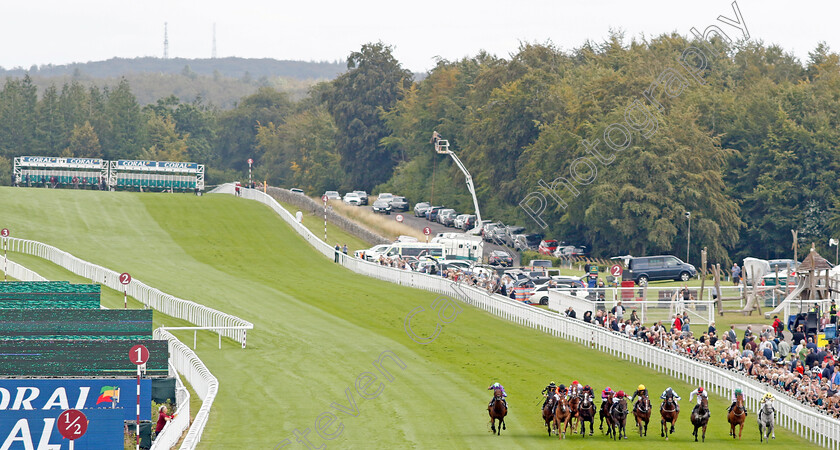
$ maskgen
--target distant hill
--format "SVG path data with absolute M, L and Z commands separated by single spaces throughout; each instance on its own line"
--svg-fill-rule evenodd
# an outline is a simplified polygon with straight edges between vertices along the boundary
M 51 65 L 33 66 L 28 69 L 18 68 L 8 70 L 0 68 L 0 76 L 22 76 L 26 73 L 46 77 L 71 75 L 96 78 L 110 78 L 139 73 L 181 74 L 187 66 L 191 72 L 201 75 L 241 78 L 247 75 L 254 78 L 267 77 L 279 77 L 301 79 L 332 79 L 346 70 L 346 65 L 343 61 L 329 62 L 315 62 L 229 57 L 225 58 L 197 59 L 176 58 L 166 59 L 151 57 L 139 58 L 113 58 L 108 60 L 60 65 Z
M 309 88 L 318 82 L 331 80 L 346 70 L 345 62 L 313 62 L 239 58 L 195 59 L 176 58 L 168 59 L 147 57 L 129 59 L 115 58 L 104 61 L 58 65 L 33 66 L 28 70 L 17 68 L 8 70 L 0 68 L 0 79 L 22 77 L 28 73 L 41 94 L 47 86 L 56 85 L 60 89 L 63 84 L 77 81 L 85 85 L 115 86 L 123 76 L 129 81 L 132 91 L 141 105 L 152 103 L 171 94 L 188 103 L 199 97 L 206 103 L 224 109 L 232 108 L 242 98 L 254 93 L 260 86 L 270 86 L 289 94 L 294 101 L 306 96 Z

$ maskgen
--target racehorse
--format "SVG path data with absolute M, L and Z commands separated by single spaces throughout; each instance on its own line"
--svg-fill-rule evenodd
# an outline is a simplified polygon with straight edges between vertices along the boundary
M 775 411 L 772 400 L 765 400 L 761 408 L 758 413 L 758 422 L 760 430 L 761 442 L 762 442 L 771 438 L 775 439 L 774 422 L 774 413 Z
M 665 400 L 660 407 L 661 421 L 661 436 L 666 438 L 668 441 L 668 433 L 673 434 L 675 430 L 675 426 L 679 413 L 677 410 L 677 406 L 673 398 L 669 396 Z M 667 425 L 670 422 L 670 433 Z
M 609 436 L 611 431 L 612 418 L 609 414 L 609 409 L 613 402 L 613 398 L 614 394 L 609 393 L 605 401 L 603 401 L 600 407 L 599 412 L 600 424 L 599 428 L 603 433 L 603 424 L 606 417 L 608 428 L 607 436 Z
M 571 416 L 571 411 L 564 396 L 560 394 L 555 408 L 554 419 L 554 426 L 557 431 L 558 439 L 565 438 L 566 428 Z
M 698 440 L 698 429 L 702 428 L 702 441 L 705 442 L 705 435 L 710 415 L 708 407 L 708 400 L 705 396 L 700 396 L 700 403 L 695 408 L 690 416 L 690 420 L 694 427 L 693 435 L 696 443 Z
M 586 422 L 590 422 L 590 436 L 594 435 L 594 419 L 596 411 L 595 404 L 591 400 L 589 395 L 585 393 L 584 397 L 579 406 L 578 412 L 579 420 L 581 427 L 581 435 L 585 437 L 585 426 Z
M 626 425 L 626 418 L 628 414 L 626 397 L 622 397 L 615 406 L 611 409 L 611 415 L 614 425 L 613 436 L 614 440 L 623 438 L 627 439 L 625 427 Z
M 572 426 L 572 434 L 576 433 L 577 427 L 579 420 L 579 406 L 581 398 L 578 394 L 572 394 L 569 400 L 570 414 L 570 422 Z
M 554 412 L 556 405 L 557 400 L 554 393 L 550 393 L 548 399 L 543 408 L 542 415 L 546 425 L 549 436 L 551 436 L 552 429 L 552 425 L 555 413 Z
M 491 431 L 499 436 L 502 429 L 506 429 L 504 419 L 507 413 L 507 408 L 503 400 L 502 392 L 501 388 L 494 388 L 494 399 L 491 406 L 487 406 L 491 421 Z M 499 425 L 498 432 L 495 425 L 497 418 L 499 421 Z
M 647 395 L 643 393 L 634 406 L 633 412 L 639 432 L 640 436 L 646 436 L 646 435 L 651 414 L 651 406 L 650 401 Z
M 739 393 L 736 397 L 736 404 L 728 414 L 728 422 L 730 423 L 731 427 L 730 435 L 735 439 L 735 430 L 736 426 L 741 425 L 738 434 L 738 439 L 741 439 L 741 434 L 743 429 L 746 416 L 746 411 L 744 405 L 743 395 Z

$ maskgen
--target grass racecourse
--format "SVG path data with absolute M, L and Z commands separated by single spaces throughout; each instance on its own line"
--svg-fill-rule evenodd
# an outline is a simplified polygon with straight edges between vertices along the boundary
M 444 326 L 435 342 L 423 346 L 410 339 L 403 326 L 406 315 L 418 306 L 426 309 L 413 317 L 412 328 L 419 335 L 432 334 L 437 320 L 430 306 L 436 295 L 356 275 L 318 254 L 265 205 L 226 195 L 204 196 L 10 188 L 0 188 L 0 226 L 10 228 L 14 237 L 41 240 L 113 270 L 126 272 L 161 290 L 244 318 L 254 323 L 246 349 L 227 339 L 219 351 L 214 334 L 200 333 L 197 353 L 221 383 L 200 447 L 218 449 L 324 448 L 396 449 L 501 448 L 598 448 L 608 442 L 597 429 L 593 438 L 570 437 L 562 442 L 547 436 L 539 414 L 538 394 L 549 381 L 569 384 L 574 378 L 599 390 L 606 386 L 631 391 L 641 382 L 657 395 L 670 385 L 685 399 L 676 432 L 667 444 L 659 436 L 658 420 L 652 421 L 648 437 L 640 439 L 628 425 L 629 439 L 620 445 L 635 448 L 666 445 L 679 448 L 696 446 L 690 434 L 688 392 L 695 388 L 654 372 L 505 321 L 465 305 L 455 321 Z M 748 417 L 742 442 L 732 443 L 724 415 L 728 400 L 714 396 L 706 446 L 760 446 L 754 413 Z M 488 433 L 487 387 L 496 380 L 506 386 L 510 407 L 506 429 L 500 437 Z M 52 279 L 79 279 L 34 257 L 10 254 L 11 258 Z M 769 447 L 808 446 L 807 442 L 779 428 Z M 108 290 L 103 297 L 107 307 L 122 306 L 121 294 Z M 178 325 L 183 323 L 156 313 L 155 324 Z M 192 332 L 176 334 L 185 342 L 192 343 Z M 375 365 L 384 351 L 396 358 L 382 358 L 381 371 Z

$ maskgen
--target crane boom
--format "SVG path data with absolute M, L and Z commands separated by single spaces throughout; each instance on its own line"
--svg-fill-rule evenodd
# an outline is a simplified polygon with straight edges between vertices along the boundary
M 475 190 L 472 178 L 469 172 L 456 154 L 449 149 L 449 144 L 447 140 L 439 139 L 435 141 L 435 151 L 440 154 L 447 154 L 451 156 L 455 163 L 465 176 L 467 186 L 473 200 L 476 216 L 475 227 L 467 232 L 471 234 L 476 234 L 480 231 L 479 227 L 482 220 Z

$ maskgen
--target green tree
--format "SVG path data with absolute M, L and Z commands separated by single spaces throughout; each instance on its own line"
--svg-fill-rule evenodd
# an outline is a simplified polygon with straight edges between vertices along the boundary
M 86 121 L 82 126 L 75 125 L 69 138 L 69 146 L 65 149 L 64 156 L 71 156 L 87 158 L 102 158 L 102 149 L 97 135 L 90 123 Z

